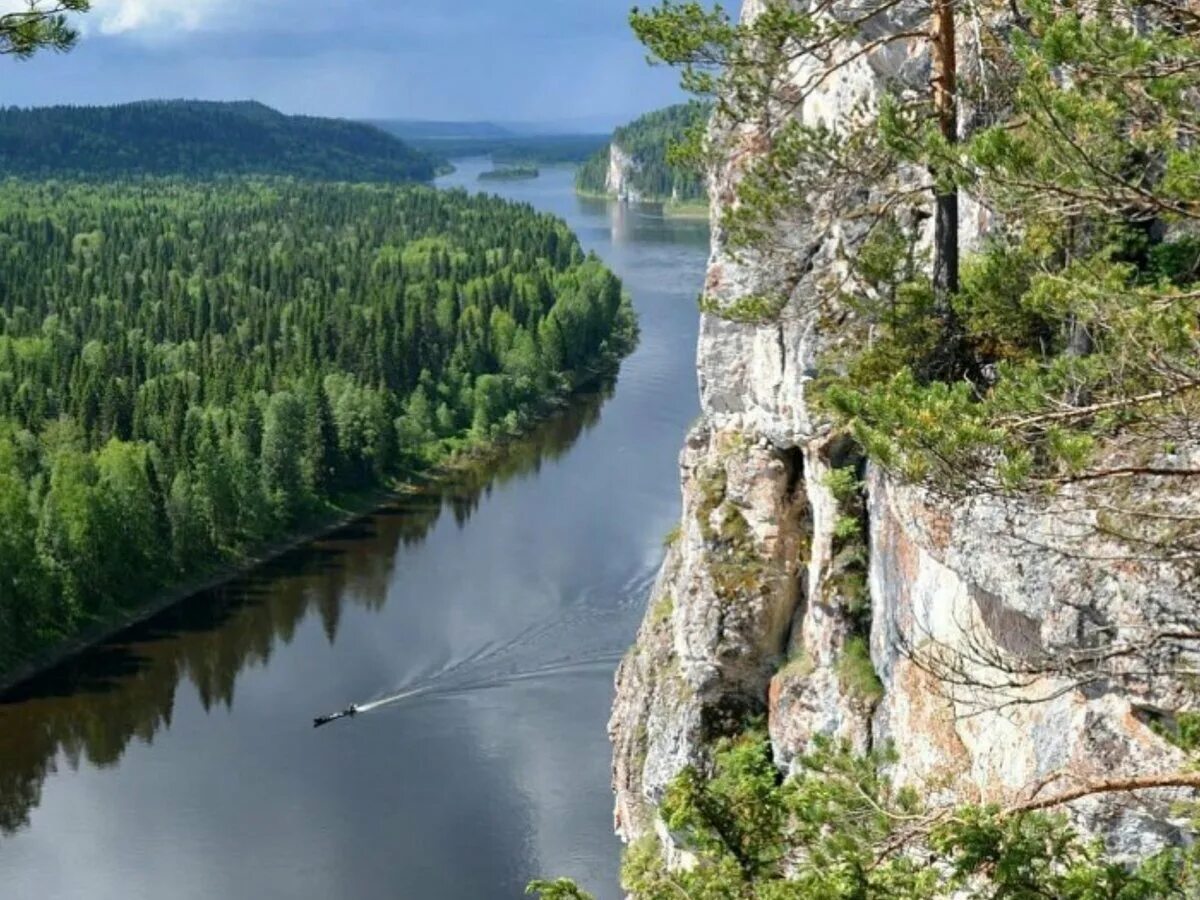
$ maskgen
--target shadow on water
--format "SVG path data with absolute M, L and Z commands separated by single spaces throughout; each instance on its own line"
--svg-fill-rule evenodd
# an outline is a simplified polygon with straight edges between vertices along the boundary
M 63 762 L 75 769 L 85 760 L 96 767 L 115 766 L 133 739 L 149 744 L 161 729 L 170 727 L 179 684 L 190 681 L 205 710 L 233 706 L 238 675 L 249 668 L 265 666 L 280 643 L 289 645 L 304 620 L 316 615 L 329 642 L 335 642 L 345 602 L 377 611 L 384 606 L 398 549 L 420 543 L 448 510 L 461 528 L 491 492 L 508 481 L 537 475 L 544 463 L 562 457 L 579 438 L 599 422 L 602 407 L 615 388 L 611 382 L 577 397 L 573 403 L 484 465 L 469 468 L 451 481 L 394 500 L 378 511 L 284 555 L 219 588 L 197 594 L 0 697 L 0 834 L 11 834 L 25 827 L 40 801 L 43 782 Z

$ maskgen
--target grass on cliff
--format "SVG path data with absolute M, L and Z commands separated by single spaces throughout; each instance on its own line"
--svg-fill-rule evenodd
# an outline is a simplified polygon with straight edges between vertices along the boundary
M 790 679 L 800 679 L 810 677 L 816 670 L 816 663 L 804 649 L 800 649 L 791 655 L 777 673 L 779 677 Z
M 873 705 L 882 699 L 884 691 L 873 665 L 867 639 L 856 635 L 848 640 L 837 662 L 836 672 L 841 686 L 851 696 Z

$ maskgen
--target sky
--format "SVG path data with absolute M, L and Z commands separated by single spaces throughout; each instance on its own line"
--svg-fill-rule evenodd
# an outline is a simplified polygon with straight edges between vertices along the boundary
M 77 48 L 66 56 L 45 54 L 28 61 L 8 61 L 0 85 L 0 105 L 100 104 L 152 98 L 256 99 L 287 112 L 358 118 L 406 118 L 576 123 L 604 129 L 682 98 L 674 74 L 662 67 L 650 67 L 626 20 L 633 0 L 93 0 L 93 10 L 78 21 L 84 34 Z M 21 5 L 21 0 L 0 0 L 0 12 Z

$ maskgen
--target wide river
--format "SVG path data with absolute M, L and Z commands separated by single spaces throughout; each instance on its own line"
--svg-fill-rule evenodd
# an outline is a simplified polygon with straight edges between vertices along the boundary
M 399 502 L 219 590 L 200 595 L 0 702 L 0 897 L 18 900 L 271 900 L 288 898 L 426 900 L 518 898 L 531 877 L 570 874 L 605 900 L 616 898 L 619 848 L 612 834 L 607 724 L 615 665 L 634 637 L 667 534 L 679 512 L 677 456 L 697 407 L 694 365 L 698 295 L 707 253 L 707 226 L 574 197 L 568 169 L 549 169 L 536 181 L 489 184 L 489 189 L 560 216 L 623 279 L 640 317 L 642 338 L 614 386 L 592 393 L 517 446 L 492 471 L 431 496 Z M 351 721 L 313 730 L 315 715 L 409 693 Z M 467 161 L 442 184 L 475 190 L 482 162 Z

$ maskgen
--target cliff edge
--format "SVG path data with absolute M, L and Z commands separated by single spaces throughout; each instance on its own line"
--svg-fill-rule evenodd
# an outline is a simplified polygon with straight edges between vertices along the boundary
M 891 777 L 943 802 L 1016 802 L 1035 786 L 1126 773 L 1145 775 L 1179 769 L 1184 756 L 1162 733 L 1173 712 L 1195 704 L 1195 687 L 1182 677 L 1121 671 L 1095 664 L 1104 647 L 1134 645 L 1165 623 L 1187 618 L 1197 596 L 1183 573 L 1162 559 L 1143 559 L 1095 535 L 1095 503 L 1079 504 L 1082 488 L 1042 501 L 983 495 L 951 503 L 929 490 L 901 483 L 858 456 L 853 444 L 832 433 L 807 396 L 823 353 L 853 336 L 853 314 L 831 300 L 830 284 L 846 277 L 838 248 L 856 239 L 854 223 L 812 220 L 778 223 L 779 237 L 770 253 L 732 252 L 716 211 L 735 200 L 735 185 L 762 139 L 748 128 L 724 142 L 738 148 L 710 173 L 715 243 L 706 283 L 697 363 L 703 412 L 681 455 L 683 517 L 653 592 L 638 640 L 620 667 L 611 723 L 617 832 L 628 842 L 655 830 L 672 847 L 656 808 L 669 781 L 687 764 L 705 769 L 716 739 L 737 733 L 751 716 L 765 716 L 777 765 L 786 770 L 819 734 L 833 736 L 862 751 L 891 744 L 898 753 Z M 1073 818 L 1120 854 L 1139 855 L 1181 838 L 1167 792 L 1142 791 L 1136 797 L 1090 798 L 1071 806 Z M 815 118 L 872 101 L 886 79 L 929 77 L 921 46 L 892 44 L 842 69 L 800 106 L 797 115 Z M 769 321 L 750 321 L 738 309 L 769 289 L 789 298 L 781 313 Z M 977 243 L 989 225 L 985 212 L 967 202 L 960 228 L 963 247 Z M 860 486 L 847 493 L 836 473 L 849 471 Z M 745 0 L 744 18 L 761 14 L 761 0 Z

